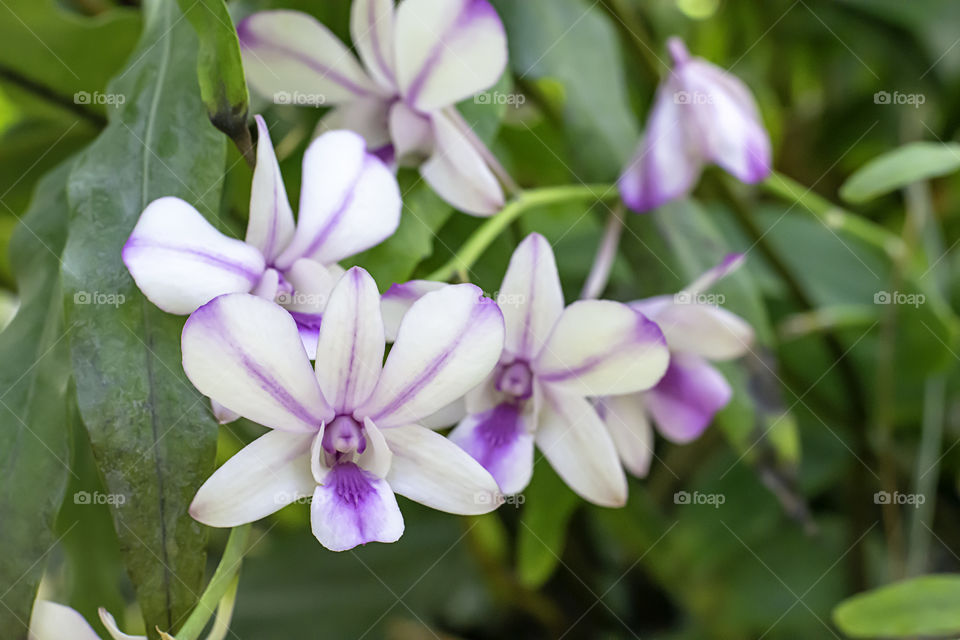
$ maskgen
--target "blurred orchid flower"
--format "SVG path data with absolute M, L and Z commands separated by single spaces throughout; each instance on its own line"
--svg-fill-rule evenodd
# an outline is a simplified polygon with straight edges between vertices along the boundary
M 627 393 L 652 387 L 666 371 L 669 356 L 661 330 L 641 313 L 621 303 L 595 300 L 574 302 L 566 308 L 552 248 L 543 236 L 531 234 L 515 249 L 497 298 L 505 317 L 506 342 L 498 364 L 482 385 L 466 395 L 467 414 L 448 436 L 491 472 L 505 494 L 520 492 L 531 480 L 535 443 L 563 480 L 584 499 L 605 506 L 620 506 L 626 501 L 627 483 L 613 441 L 587 396 Z
M 246 291 L 281 304 L 295 317 L 308 353 L 314 354 L 321 315 L 333 286 L 344 271 L 335 263 L 382 242 L 398 228 L 401 204 L 397 180 L 379 159 L 366 152 L 363 138 L 350 131 L 328 132 L 311 143 L 304 155 L 299 219 L 295 224 L 267 127 L 262 117 L 256 116 L 259 137 L 256 166 L 252 182 L 249 221 L 245 241 L 230 238 L 216 230 L 193 206 L 176 197 L 154 199 L 143 212 L 123 250 L 123 260 L 141 291 L 149 300 L 168 313 L 186 315 L 219 295 Z
M 28 640 L 101 640 L 99 636 L 79 612 L 68 606 L 45 600 L 38 599 L 34 604 L 29 627 Z M 113 616 L 104 609 L 100 607 L 99 614 L 101 621 L 113 640 L 146 640 L 146 636 L 136 636 L 122 633 L 119 629 Z M 167 634 L 165 637 L 174 638 Z
M 211 526 L 230 527 L 257 520 L 299 499 L 312 495 L 311 518 L 313 533 L 330 550 L 345 550 L 371 541 L 392 542 L 401 536 L 404 526 L 394 492 L 438 510 L 461 514 L 482 514 L 499 506 L 497 483 L 483 467 L 446 438 L 417 423 L 477 385 L 495 365 L 505 339 L 502 311 L 474 285 L 451 285 L 423 296 L 407 311 L 387 360 L 378 289 L 367 271 L 354 266 L 335 285 L 320 328 L 315 373 L 303 351 L 293 319 L 277 305 L 248 294 L 221 295 L 189 316 L 182 335 L 183 366 L 188 377 L 199 390 L 234 412 L 272 429 L 225 463 L 200 488 L 189 510 L 195 519 Z
M 715 163 L 743 182 L 754 183 L 765 179 L 771 172 L 771 144 L 753 97 L 745 84 L 730 73 L 700 58 L 692 58 L 680 38 L 671 38 L 667 43 L 675 66 L 658 89 L 648 122 L 636 155 L 619 180 L 621 196 L 625 204 L 636 212 L 644 212 L 690 193 L 705 164 Z
M 480 215 L 496 213 L 504 204 L 503 192 L 488 163 L 489 152 L 452 105 L 493 85 L 504 71 L 507 59 L 506 35 L 498 14 L 486 0 L 405 0 L 395 9 L 392 0 L 353 0 L 350 32 L 361 61 L 323 25 L 305 13 L 284 10 L 257 12 L 239 23 L 238 32 L 247 80 L 256 91 L 281 103 L 294 103 L 293 97 L 305 96 L 313 103 L 337 105 L 320 124 L 324 128 L 347 128 L 361 133 L 374 153 L 405 166 L 420 166 L 420 174 L 440 196 L 464 212 Z
M 664 438 L 676 443 L 686 443 L 699 437 L 716 415 L 731 399 L 732 391 L 722 374 L 707 362 L 735 359 L 747 352 L 754 339 L 753 329 L 740 317 L 715 305 L 704 292 L 724 276 L 740 267 L 743 261 L 743 254 L 732 254 L 678 294 L 658 296 L 635 302 L 630 305 L 658 324 L 670 349 L 670 363 L 665 376 L 649 391 L 597 399 L 597 407 L 615 443 L 623 463 L 630 472 L 639 477 L 647 476 L 653 453 L 654 439 L 651 420 Z

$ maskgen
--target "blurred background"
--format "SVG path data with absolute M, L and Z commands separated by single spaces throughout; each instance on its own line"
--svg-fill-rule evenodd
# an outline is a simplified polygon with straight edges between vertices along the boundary
M 747 253 L 746 267 L 719 286 L 728 307 L 756 326 L 758 342 L 750 356 L 722 367 L 737 395 L 701 439 L 682 447 L 659 441 L 649 478 L 630 480 L 630 503 L 619 511 L 592 507 L 573 495 L 542 460 L 522 498 L 483 518 L 453 518 L 402 499 L 407 530 L 400 542 L 335 554 L 322 549 L 310 534 L 307 505 L 293 505 L 256 525 L 241 580 L 232 638 L 784 638 L 844 637 L 831 616 L 835 606 L 854 593 L 905 577 L 960 569 L 957 289 L 956 282 L 960 151 L 949 145 L 956 167 L 923 173 L 926 153 L 897 165 L 918 169 L 922 181 L 896 189 L 840 188 L 852 174 L 874 158 L 911 142 L 951 143 L 960 125 L 960 3 L 937 0 L 493 0 L 508 30 L 511 68 L 494 90 L 507 98 L 493 110 L 470 100 L 460 108 L 522 187 L 613 182 L 634 151 L 657 84 L 667 71 L 666 37 L 680 35 L 693 53 L 729 70 L 753 89 L 774 145 L 777 177 L 748 189 L 714 168 L 706 172 L 692 198 L 628 220 L 606 297 L 625 301 L 678 290 L 731 250 Z M 91 0 L 0 0 L 0 327 L 12 316 L 18 297 L 7 257 L 10 234 L 26 210 L 39 177 L 94 139 L 105 125 L 108 107 L 95 99 L 133 51 L 142 24 L 137 1 Z M 77 505 L 68 499 L 57 519 L 62 538 L 50 557 L 47 587 L 93 621 L 97 605 L 136 618 L 107 505 Z M 487 293 L 496 291 L 514 245 L 533 229 L 553 242 L 568 301 L 578 297 L 610 210 L 581 204 L 532 210 L 499 237 L 472 270 Z M 423 276 L 447 261 L 480 222 L 456 213 L 403 171 L 406 206 L 423 224 L 402 226 L 398 238 L 353 260 L 366 265 L 382 285 Z M 297 201 L 301 155 L 325 109 L 275 105 L 253 95 L 252 113 L 268 114 L 292 203 Z M 265 8 L 295 8 L 313 14 L 348 42 L 348 0 L 241 0 L 227 3 L 235 20 Z M 251 172 L 231 145 L 222 209 L 238 234 L 244 228 Z M 103 491 L 82 425 L 76 424 L 71 455 L 75 472 L 67 493 Z M 243 420 L 221 431 L 217 460 L 225 459 L 262 432 Z M 213 531 L 210 542 L 211 570 L 225 543 L 225 532 Z M 679 491 L 714 496 L 712 503 L 686 505 Z M 898 493 L 914 501 L 896 505 Z

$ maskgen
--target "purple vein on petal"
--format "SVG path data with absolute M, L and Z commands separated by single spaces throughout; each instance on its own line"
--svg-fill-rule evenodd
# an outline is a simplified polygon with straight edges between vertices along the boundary
M 124 256 L 130 251 L 138 249 L 153 249 L 190 255 L 205 263 L 242 276 L 250 280 L 255 284 L 260 278 L 263 272 L 247 268 L 223 256 L 194 249 L 157 242 L 141 238 L 129 238 L 123 249 Z

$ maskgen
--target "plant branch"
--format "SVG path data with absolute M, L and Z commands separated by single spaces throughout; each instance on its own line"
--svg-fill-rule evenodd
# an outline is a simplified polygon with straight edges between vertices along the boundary
M 45 85 L 22 74 L 18 71 L 4 65 L 0 65 L 0 79 L 7 81 L 36 96 L 67 110 L 89 122 L 100 129 L 108 124 L 106 117 L 97 112 L 87 108 L 76 102 L 72 96 L 64 95 Z

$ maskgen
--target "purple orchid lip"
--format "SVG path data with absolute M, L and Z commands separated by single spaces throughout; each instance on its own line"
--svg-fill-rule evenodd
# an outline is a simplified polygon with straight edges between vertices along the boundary
M 534 375 L 527 361 L 523 360 L 518 360 L 500 367 L 495 386 L 497 390 L 517 400 L 524 400 L 532 396 Z

